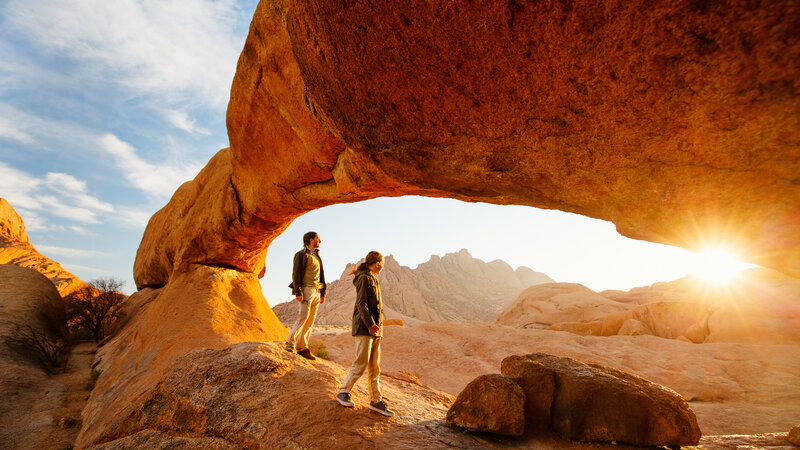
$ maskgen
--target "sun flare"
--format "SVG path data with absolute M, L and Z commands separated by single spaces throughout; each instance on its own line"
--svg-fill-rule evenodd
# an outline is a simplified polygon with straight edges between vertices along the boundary
M 739 261 L 728 252 L 720 249 L 712 249 L 697 254 L 697 261 L 693 273 L 706 281 L 711 283 L 722 284 L 729 282 L 741 271 L 753 265 Z

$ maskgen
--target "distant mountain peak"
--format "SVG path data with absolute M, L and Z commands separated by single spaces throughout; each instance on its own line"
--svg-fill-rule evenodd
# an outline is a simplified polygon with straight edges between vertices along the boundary
M 537 284 L 555 282 L 551 278 L 526 267 L 515 270 L 507 263 L 499 259 L 487 263 L 471 256 L 466 248 L 458 252 L 448 253 L 443 256 L 432 255 L 428 262 L 420 264 L 416 269 L 403 266 L 391 255 L 385 256 L 384 268 L 379 276 L 386 315 L 390 318 L 398 317 L 413 321 L 489 322 L 493 320 L 528 287 Z M 317 317 L 317 324 L 344 325 L 351 323 L 355 294 L 350 271 L 362 261 L 348 264 L 339 280 L 329 283 L 325 304 L 320 306 Z M 285 322 L 294 320 L 294 309 L 280 304 L 275 307 L 276 314 Z

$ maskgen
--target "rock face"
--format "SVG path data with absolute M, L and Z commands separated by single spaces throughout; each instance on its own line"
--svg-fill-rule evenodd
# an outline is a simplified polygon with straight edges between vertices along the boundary
M 514 302 L 503 311 L 494 322 L 500 325 L 505 325 L 522 328 L 547 328 L 555 324 L 574 322 L 590 322 L 603 318 L 609 314 L 627 310 L 628 306 L 619 302 L 606 298 L 579 284 L 569 283 L 552 283 L 532 286 L 524 290 Z
M 694 413 L 680 395 L 669 389 L 629 373 L 597 365 L 588 365 L 572 359 L 538 353 L 525 356 L 512 356 L 503 360 L 501 370 L 504 375 L 521 380 L 531 391 L 526 391 L 526 410 L 532 410 L 538 419 L 550 408 L 550 424 L 562 437 L 576 441 L 604 442 L 619 441 L 641 446 L 694 445 L 700 440 L 700 431 Z M 554 383 L 536 384 L 537 380 L 549 374 L 553 377 Z M 548 386 L 554 390 L 548 392 Z
M 409 382 L 383 377 L 382 388 L 385 396 L 392 399 L 391 407 L 398 413 L 389 420 L 367 410 L 366 384 L 359 382 L 353 392 L 356 409 L 343 408 L 334 400 L 339 384 L 346 374 L 346 368 L 323 360 L 309 362 L 298 355 L 285 352 L 280 343 L 244 342 L 216 350 L 206 349 L 190 352 L 176 359 L 160 378 L 133 403 L 121 405 L 123 412 L 103 427 L 85 429 L 82 439 L 101 444 L 100 448 L 169 448 L 186 445 L 199 448 L 313 448 L 326 447 L 349 448 L 424 448 L 432 444 L 462 448 L 495 447 L 489 443 L 445 427 L 440 421 L 453 401 L 452 396 Z
M 33 269 L 43 274 L 53 282 L 61 295 L 65 296 L 88 285 L 77 277 L 64 269 L 56 262 L 39 253 L 29 242 L 22 219 L 4 198 L 0 198 L 0 264 L 12 264 Z
M 800 446 L 800 425 L 793 427 L 789 432 L 787 438 L 790 443 L 796 446 Z
M 169 305 L 189 315 L 170 314 L 171 346 L 153 340 L 164 323 L 134 317 L 126 324 L 128 344 L 144 352 L 126 354 L 111 364 L 120 375 L 138 359 L 138 371 L 167 367 L 173 358 L 190 350 L 258 334 L 264 340 L 280 338 L 285 332 L 260 295 L 246 289 L 236 302 L 225 303 L 230 285 L 220 280 L 199 283 L 209 270 L 235 271 L 252 282 L 263 273 L 267 247 L 298 215 L 323 206 L 384 196 L 421 195 L 558 209 L 612 221 L 623 235 L 696 249 L 724 232 L 728 245 L 744 249 L 748 260 L 800 276 L 800 187 L 797 182 L 800 164 L 795 136 L 800 135 L 799 51 L 795 4 L 785 0 L 763 4 L 690 2 L 653 7 L 644 1 L 620 2 L 602 1 L 574 8 L 571 2 L 525 3 L 499 1 L 450 3 L 390 1 L 369 5 L 317 0 L 290 2 L 280 0 L 259 2 L 234 78 L 227 115 L 230 148 L 219 151 L 195 179 L 181 186 L 167 205 L 150 219 L 133 267 L 137 286 L 162 290 L 146 309 L 170 313 Z M 88 415 L 110 415 L 130 397 L 115 404 L 89 400 Z M 223 309 L 187 310 L 183 305 L 205 300 Z M 223 322 L 234 329 L 212 328 L 211 316 L 237 318 Z
M 66 390 L 64 385 L 51 379 L 45 371 L 33 366 L 10 352 L 3 342 L 5 337 L 13 331 L 13 323 L 26 324 L 35 327 L 40 326 L 37 311 L 39 305 L 60 300 L 60 295 L 51 281 L 35 270 L 11 264 L 0 264 L 0 396 L 4 405 L 0 410 L 0 448 L 37 448 L 40 441 L 46 438 L 56 419 L 50 414 L 59 404 Z
M 447 413 L 446 421 L 448 425 L 461 427 L 471 431 L 485 431 L 504 435 L 521 436 L 525 429 L 525 391 L 512 379 L 503 375 L 492 374 L 481 376 L 470 382 L 458 396 Z
M 618 335 L 651 335 L 669 339 L 680 339 L 690 342 L 744 342 L 749 341 L 782 343 L 800 342 L 800 305 L 795 301 L 800 295 L 800 281 L 766 269 L 749 269 L 724 286 L 712 285 L 693 277 L 687 277 L 670 282 L 657 283 L 652 286 L 633 289 L 629 292 L 607 291 L 598 294 L 579 285 L 556 284 L 535 286 L 528 289 L 496 320 L 497 324 L 526 328 L 539 327 L 585 335 L 607 336 Z
M 447 254 L 443 257 L 435 256 L 415 269 L 400 265 L 391 255 L 385 257 L 384 269 L 379 276 L 386 316 L 402 318 L 408 322 L 449 321 L 460 322 L 491 321 L 518 296 L 521 291 L 532 284 L 553 282 L 547 275 L 522 267 L 515 270 L 501 260 L 486 263 L 471 256 L 465 248 L 457 253 Z M 348 265 L 341 278 L 329 285 L 325 304 L 319 307 L 315 324 L 349 325 L 352 319 L 355 290 L 350 272 L 352 265 Z M 275 313 L 285 325 L 291 326 L 297 313 L 295 301 L 275 306 Z

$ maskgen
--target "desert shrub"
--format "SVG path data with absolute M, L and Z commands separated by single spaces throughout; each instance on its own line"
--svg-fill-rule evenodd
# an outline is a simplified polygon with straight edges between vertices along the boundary
M 67 311 L 67 322 L 71 333 L 82 339 L 102 340 L 116 317 L 120 314 L 122 304 L 127 297 L 118 290 L 124 285 L 123 281 L 112 278 L 100 278 L 90 282 L 88 286 L 73 292 L 64 299 Z
M 311 350 L 314 355 L 323 359 L 330 359 L 330 355 L 324 342 L 318 342 L 311 344 Z
M 36 309 L 36 320 L 31 323 L 16 321 L 10 322 L 10 329 L 8 334 L 3 337 L 3 343 L 11 351 L 23 359 L 40 367 L 49 373 L 53 373 L 65 365 L 72 344 L 66 323 L 66 315 L 64 305 L 60 298 L 51 300 L 43 300 Z

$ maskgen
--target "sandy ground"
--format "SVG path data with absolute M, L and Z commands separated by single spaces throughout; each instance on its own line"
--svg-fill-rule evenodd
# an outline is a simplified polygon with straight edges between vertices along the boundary
M 63 372 L 53 375 L 53 379 L 64 384 L 67 390 L 59 407 L 52 412 L 54 424 L 47 438 L 40 443 L 38 448 L 51 450 L 71 448 L 81 428 L 81 413 L 91 392 L 86 389 L 91 373 L 91 367 L 97 347 L 96 343 L 91 342 L 78 344 L 72 351 L 67 366 Z

